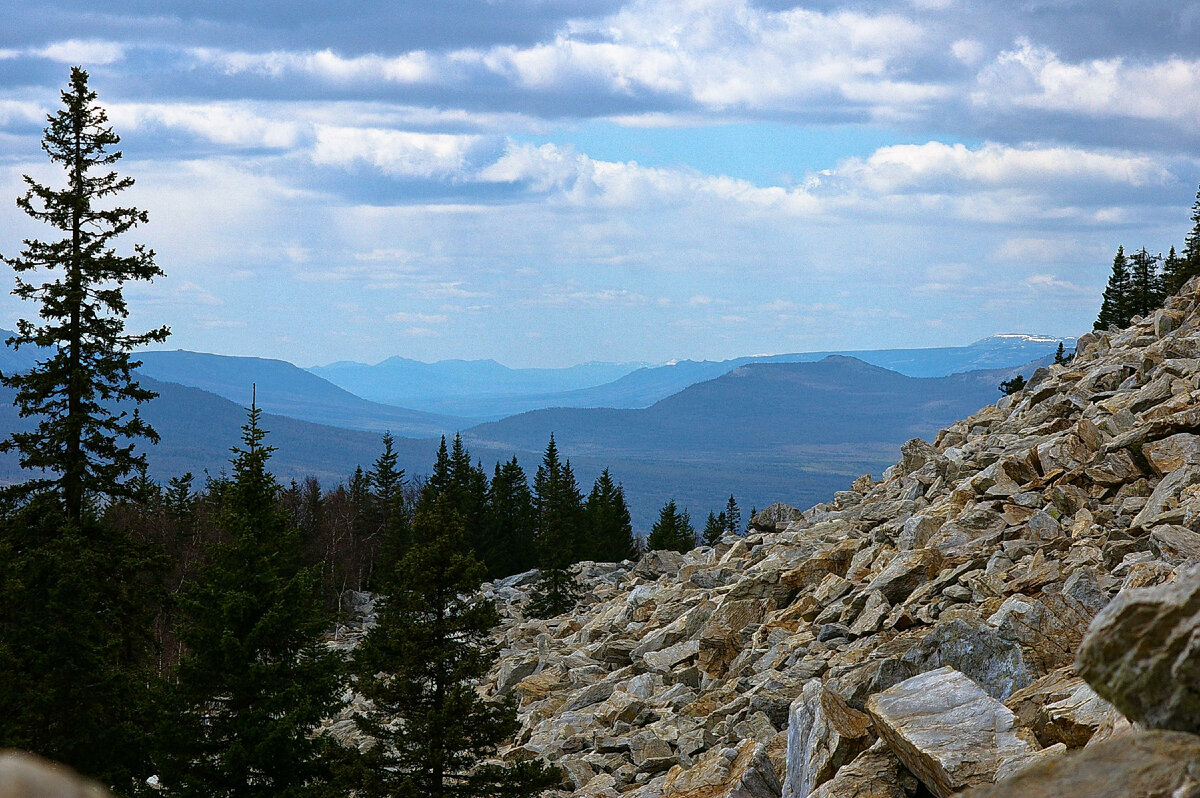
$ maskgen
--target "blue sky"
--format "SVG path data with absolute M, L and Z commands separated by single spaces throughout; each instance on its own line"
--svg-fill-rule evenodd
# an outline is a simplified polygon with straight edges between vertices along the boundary
M 728 357 L 752 353 L 961 344 L 1000 331 L 1077 335 L 1090 327 L 1116 245 L 1163 250 L 1182 241 L 1200 177 L 1200 1 L 892 0 L 871 3 L 771 0 L 436 0 L 428 2 L 183 2 L 179 0 L 8 0 L 0 30 L 0 254 L 15 255 L 23 235 L 44 235 L 14 208 L 23 173 L 55 181 L 37 146 L 40 129 L 72 64 L 83 64 L 123 140 L 122 170 L 137 179 L 133 199 L 151 215 L 131 240 L 152 244 L 168 276 L 151 286 L 130 286 L 131 328 L 172 325 L 171 347 L 284 358 L 306 365 L 345 359 L 490 357 L 514 366 Z M 7 295 L 0 299 L 0 326 L 33 311 Z

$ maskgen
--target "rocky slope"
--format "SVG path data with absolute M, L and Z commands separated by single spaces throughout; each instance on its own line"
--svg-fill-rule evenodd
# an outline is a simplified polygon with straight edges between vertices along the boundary
M 776 505 L 754 518 L 754 533 L 682 555 L 655 551 L 636 563 L 581 565 L 582 598 L 576 613 L 545 621 L 522 618 L 529 574 L 484 586 L 506 615 L 498 634 L 504 653 L 486 690 L 518 699 L 522 730 L 505 757 L 542 756 L 564 767 L 576 795 L 696 798 L 948 796 L 976 786 L 980 795 L 1200 795 L 1200 572 L 1188 569 L 1200 556 L 1200 284 L 1193 281 L 1163 309 L 1126 330 L 1083 336 L 1072 364 L 1039 370 L 1023 390 L 942 431 L 932 444 L 913 439 L 879 482 L 866 475 L 827 503 L 802 512 Z

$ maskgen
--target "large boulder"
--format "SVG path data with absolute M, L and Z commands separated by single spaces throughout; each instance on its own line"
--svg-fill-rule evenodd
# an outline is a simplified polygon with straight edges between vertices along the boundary
M 1013 713 L 960 672 L 947 666 L 911 678 L 869 699 L 867 709 L 877 732 L 906 767 L 938 798 L 945 798 L 967 787 L 992 781 L 997 771 L 1007 760 L 1025 755 L 1037 748 L 1018 732 Z
M 1077 670 L 1101 696 L 1107 699 L 1131 720 L 1140 721 L 1148 727 L 1200 733 L 1200 567 L 1193 567 L 1173 583 L 1152 587 L 1122 591 L 1094 620 L 1078 653 Z
M 1006 781 L 966 792 L 962 798 L 1063 798 L 1068 796 L 1085 798 L 1197 798 L 1200 794 L 1200 737 L 1176 732 L 1151 732 L 1129 735 L 1099 743 L 1063 757 L 1046 758 Z
M 848 706 L 842 698 L 815 678 L 805 684 L 800 696 L 792 703 L 789 714 L 786 769 L 783 798 L 805 798 L 818 785 L 827 780 L 841 767 L 853 759 L 874 741 L 869 717 Z
M 994 630 L 988 627 L 974 628 L 960 618 L 939 624 L 904 656 L 904 660 L 913 664 L 918 672 L 929 671 L 946 665 L 968 676 L 994 698 L 1003 701 L 1016 691 L 1032 683 L 1033 679 L 1024 661 L 1020 646 L 1002 637 Z
M 664 798 L 780 798 L 780 786 L 765 746 L 746 739 L 736 747 L 712 748 L 691 768 L 674 767 L 667 775 L 661 793 Z
M 883 741 L 878 741 L 875 745 L 838 771 L 835 777 L 810 794 L 809 798 L 907 798 L 915 792 L 917 787 L 916 779 L 905 769 Z

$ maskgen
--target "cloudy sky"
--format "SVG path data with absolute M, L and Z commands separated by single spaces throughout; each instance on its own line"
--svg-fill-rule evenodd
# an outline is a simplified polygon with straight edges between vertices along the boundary
M 351 3 L 310 0 L 7 0 L 0 21 L 0 253 L 15 255 L 23 235 L 38 234 L 13 205 L 24 173 L 55 180 L 37 145 L 72 64 L 85 66 L 123 142 L 122 171 L 138 179 L 133 200 L 151 214 L 134 239 L 152 244 L 168 278 L 129 289 L 134 329 L 166 322 L 173 327 L 172 347 L 285 358 L 306 366 L 341 359 L 491 357 L 513 366 L 727 357 L 753 353 L 962 344 L 999 331 L 1076 335 L 1090 328 L 1116 245 L 1163 250 L 1182 241 L 1200 177 L 1200 0 L 809 0 L 374 0 Z M 32 310 L 0 297 L 0 326 Z

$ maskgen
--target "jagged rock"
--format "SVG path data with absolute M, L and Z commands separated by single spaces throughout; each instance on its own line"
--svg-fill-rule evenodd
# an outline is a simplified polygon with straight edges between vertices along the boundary
M 749 523 L 752 529 L 771 531 L 780 531 L 787 527 L 792 522 L 801 520 L 803 516 L 800 510 L 783 503 L 774 503 L 760 511 L 751 518 Z
M 1167 474 L 1185 466 L 1200 466 L 1200 436 L 1188 433 L 1179 433 L 1165 438 L 1147 443 L 1141 448 L 1141 453 L 1154 470 L 1161 476 Z
M 1060 798 L 1075 796 L 1094 798 L 1197 798 L 1200 794 L 1200 737 L 1181 733 L 1160 731 L 1126 736 L 1101 743 L 1061 757 L 1047 758 L 1004 782 L 967 791 L 962 798 Z
M 1194 567 L 1171 584 L 1122 592 L 1096 617 L 1078 653 L 1077 670 L 1099 692 L 1131 720 L 1144 722 L 1148 727 L 1200 733 L 1200 567 Z
M 848 706 L 844 700 L 818 680 L 810 680 L 792 705 L 789 713 L 786 772 L 783 788 L 783 798 L 804 798 L 818 785 L 829 779 L 840 767 L 850 761 L 874 741 L 869 718 Z
M 8 750 L 0 752 L 0 795 L 4 798 L 112 798 L 111 794 L 100 785 L 82 778 L 68 768 L 25 752 Z
M 746 739 L 738 747 L 713 748 L 693 766 L 685 770 L 677 766 L 668 773 L 662 787 L 663 798 L 779 798 L 780 786 L 765 746 Z
M 867 591 L 879 591 L 889 603 L 894 604 L 907 598 L 917 586 L 927 581 L 937 574 L 943 561 L 941 553 L 934 549 L 917 549 L 912 551 L 897 554 L 888 564 L 867 586 Z
M 1006 640 L 990 628 L 973 628 L 963 620 L 953 620 L 937 625 L 918 645 L 904 656 L 904 661 L 912 664 L 918 673 L 946 666 L 951 667 L 969 677 L 994 698 L 1003 701 L 1015 691 L 1030 684 L 1033 680 L 1024 661 L 1020 647 L 1010 640 Z
M 832 780 L 826 782 L 810 794 L 810 798 L 906 798 L 914 793 L 917 787 L 916 779 L 905 769 L 883 741 L 879 741 L 853 761 L 840 769 Z
M 1018 734 L 1013 713 L 986 693 L 969 678 L 949 667 L 944 667 L 911 678 L 870 699 L 866 706 L 877 732 L 906 767 L 938 798 L 945 798 L 966 787 L 990 782 L 1003 762 L 1037 748 Z

